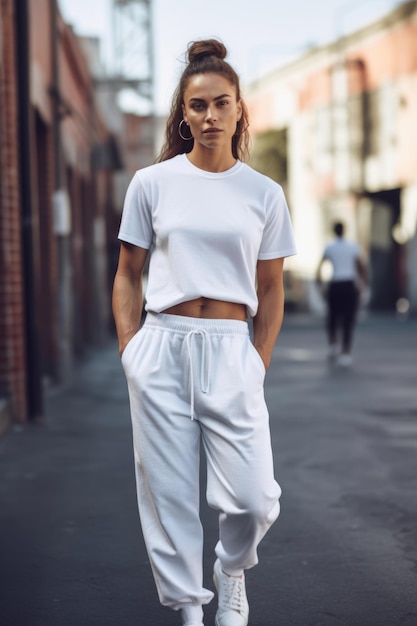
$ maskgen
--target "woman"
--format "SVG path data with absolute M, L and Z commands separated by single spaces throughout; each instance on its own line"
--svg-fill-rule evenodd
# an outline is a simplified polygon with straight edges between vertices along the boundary
M 243 164 L 248 144 L 248 120 L 236 73 L 225 60 L 226 48 L 215 39 L 191 43 L 187 63 L 175 95 L 167 128 L 167 140 L 157 164 L 136 172 L 127 192 L 119 236 L 122 243 L 114 286 L 113 307 L 122 362 L 127 377 L 132 417 L 138 500 L 143 532 L 161 603 L 181 612 L 184 626 L 203 625 L 203 607 L 214 595 L 203 587 L 202 562 L 203 535 L 199 514 L 199 448 L 202 439 L 207 459 L 207 502 L 219 512 L 219 540 L 215 549 L 214 579 L 219 597 L 216 626 L 246 626 L 249 612 L 244 583 L 244 570 L 257 564 L 257 545 L 278 515 L 280 489 L 274 478 L 267 408 L 264 401 L 263 381 L 283 319 L 283 258 L 296 252 L 282 187 Z M 142 273 L 149 252 L 150 256 L 145 323 L 138 332 L 142 307 Z M 253 317 L 254 343 L 250 342 L 246 317 Z

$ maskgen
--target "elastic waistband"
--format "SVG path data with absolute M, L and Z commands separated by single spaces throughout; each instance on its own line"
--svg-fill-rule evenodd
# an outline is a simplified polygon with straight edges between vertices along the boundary
M 144 323 L 144 327 L 154 327 L 159 328 L 173 332 L 177 332 L 187 334 L 194 331 L 205 331 L 205 333 L 215 335 L 223 335 L 227 334 L 234 335 L 245 335 L 249 334 L 249 330 L 247 322 L 238 320 L 224 319 L 219 319 L 197 318 L 161 313 L 156 314 L 148 312 Z

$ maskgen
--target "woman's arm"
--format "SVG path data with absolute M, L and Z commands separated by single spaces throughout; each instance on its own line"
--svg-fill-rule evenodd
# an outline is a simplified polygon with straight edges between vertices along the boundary
M 284 296 L 283 273 L 284 258 L 262 261 L 258 261 L 257 268 L 257 292 L 259 305 L 257 313 L 253 320 L 254 336 L 254 346 L 258 351 L 265 365 L 266 369 L 269 367 L 274 346 L 282 325 L 284 310 Z
M 114 281 L 112 300 L 112 305 L 119 345 L 119 354 L 121 355 L 126 345 L 139 328 L 141 317 L 143 304 L 142 287 L 142 276 L 148 252 L 148 250 L 123 242 L 121 244 L 118 266 Z

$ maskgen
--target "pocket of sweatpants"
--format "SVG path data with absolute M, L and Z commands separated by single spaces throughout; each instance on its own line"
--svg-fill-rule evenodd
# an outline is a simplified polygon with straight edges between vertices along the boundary
M 125 368 L 127 361 L 127 359 L 134 343 L 136 343 L 136 342 L 138 338 L 141 333 L 142 329 L 139 329 L 132 337 L 126 345 L 121 356 L 121 363 L 124 368 Z
M 250 347 L 250 351 L 254 354 L 257 362 L 257 366 L 261 369 L 263 377 L 266 373 L 266 369 L 264 363 L 260 354 L 250 339 L 248 339 Z

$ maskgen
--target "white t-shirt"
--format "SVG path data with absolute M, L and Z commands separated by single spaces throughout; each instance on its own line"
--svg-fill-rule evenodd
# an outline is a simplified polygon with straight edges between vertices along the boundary
M 246 304 L 249 316 L 255 316 L 258 304 L 255 283 L 257 261 L 285 257 L 296 253 L 288 209 L 282 189 L 278 184 L 239 161 L 227 171 L 215 173 L 202 170 L 194 166 L 184 154 L 140 170 L 135 174 L 127 190 L 119 234 L 120 239 L 151 251 L 145 309 L 157 313 L 182 302 L 201 297 Z
M 324 258 L 330 261 L 333 269 L 332 282 L 355 280 L 358 274 L 356 261 L 361 258 L 361 250 L 359 245 L 353 242 L 348 241 L 342 238 L 337 238 L 326 246 L 324 252 Z

